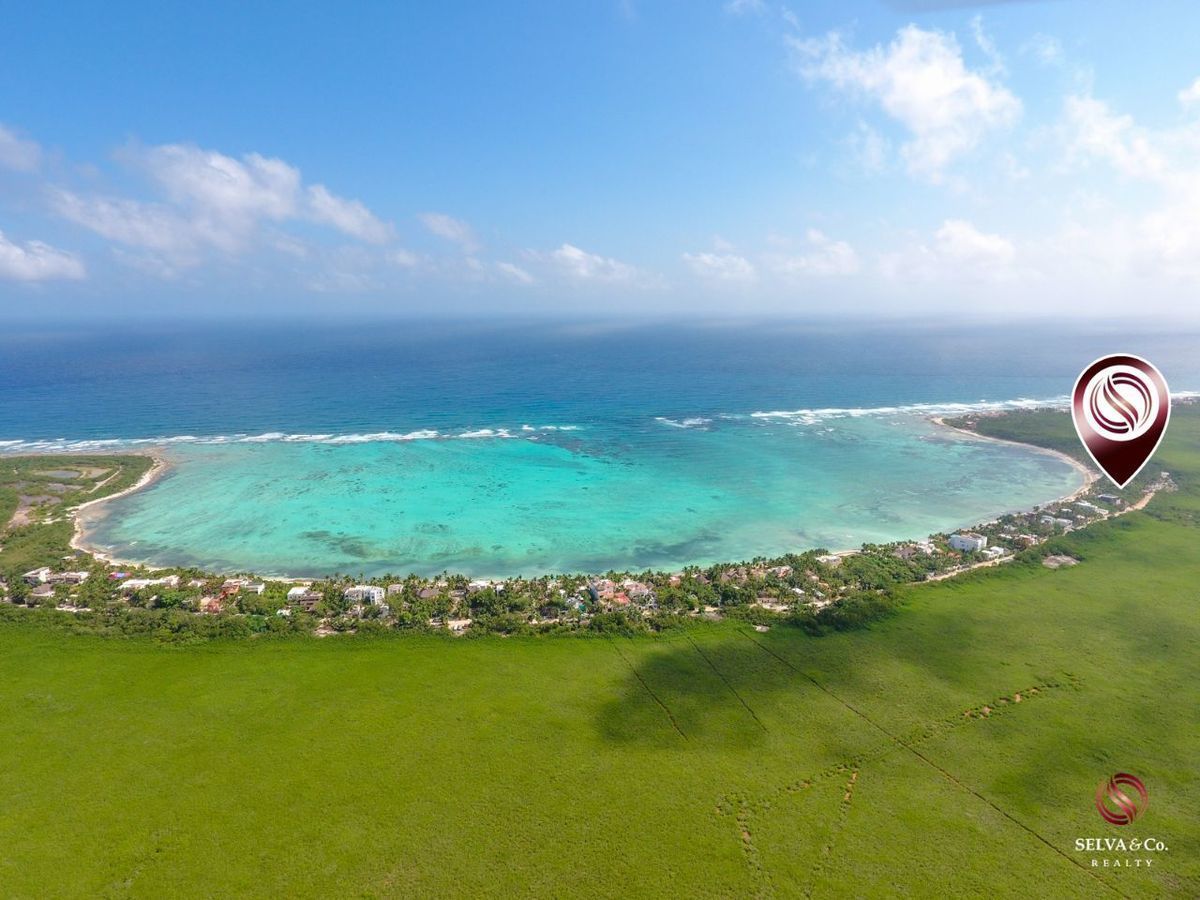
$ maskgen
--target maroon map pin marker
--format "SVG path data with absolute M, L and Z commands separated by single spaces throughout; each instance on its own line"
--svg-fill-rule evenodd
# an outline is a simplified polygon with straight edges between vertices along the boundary
M 1098 359 L 1086 368 L 1076 381 L 1072 401 L 1073 418 L 1078 435 L 1097 466 L 1120 488 L 1124 488 L 1148 462 L 1163 438 L 1170 417 L 1170 395 L 1164 378 L 1154 365 L 1139 357 L 1120 353 Z

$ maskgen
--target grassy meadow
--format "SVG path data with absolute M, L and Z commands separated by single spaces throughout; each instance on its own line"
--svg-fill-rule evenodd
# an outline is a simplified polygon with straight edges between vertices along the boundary
M 216 641 L 184 646 L 68 634 L 33 612 L 0 616 L 0 895 L 7 897 L 319 896 L 1008 897 L 1200 896 L 1200 588 L 1200 413 L 1181 409 L 1152 470 L 1170 469 L 1182 490 L 1157 496 L 1148 508 L 1053 542 L 1082 563 L 1052 571 L 1033 558 L 906 590 L 901 611 L 867 630 L 814 637 L 777 625 L 765 634 L 731 620 L 653 637 L 461 638 L 404 635 Z M 1092 806 L 1096 784 L 1117 770 L 1138 774 L 1151 792 L 1147 814 L 1125 829 L 1105 824 Z M 1168 846 L 1148 869 L 1092 868 L 1076 837 L 1158 837 Z M 1029 413 L 989 422 L 989 434 L 1011 427 L 1043 441 L 1071 427 L 1064 413 Z

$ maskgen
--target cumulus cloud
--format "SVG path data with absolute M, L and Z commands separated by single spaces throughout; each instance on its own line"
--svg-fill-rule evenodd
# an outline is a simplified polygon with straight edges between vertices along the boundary
M 0 124 L 0 167 L 20 172 L 33 172 L 39 168 L 41 160 L 41 148 L 36 142 L 22 138 L 4 126 Z
M 1062 65 L 1064 55 L 1061 42 L 1057 38 L 1041 33 L 1035 33 L 1021 48 L 1021 52 L 1031 54 L 1042 66 L 1055 67 Z
M 756 273 L 754 265 L 743 256 L 733 253 L 699 252 L 701 253 L 684 253 L 682 257 L 689 267 L 699 276 L 719 282 L 746 282 L 754 280 Z
M 935 249 L 940 256 L 958 263 L 992 266 L 1011 264 L 1015 257 L 1015 249 L 1011 241 L 999 235 L 982 232 L 971 223 L 960 219 L 947 219 L 935 234 Z
M 120 158 L 148 179 L 158 196 L 150 200 L 79 193 L 59 187 L 49 190 L 51 208 L 66 219 L 132 249 L 161 255 L 165 271 L 199 264 L 211 254 L 237 255 L 257 244 L 295 247 L 295 240 L 271 232 L 271 228 L 298 222 L 317 222 L 364 242 L 382 244 L 391 240 L 394 231 L 359 201 L 341 198 L 319 183 L 305 187 L 299 169 L 282 160 L 251 153 L 238 158 L 186 144 L 126 148 Z
M 984 232 L 968 221 L 960 219 L 946 219 L 936 232 L 931 241 L 914 245 L 901 251 L 885 254 L 881 259 L 881 268 L 885 275 L 894 279 L 909 280 L 937 281 L 948 284 L 985 279 L 1010 278 L 1014 273 L 1013 265 L 1017 256 L 1016 248 L 1010 240 L 998 234 Z
M 1077 168 L 1094 164 L 1105 166 L 1131 182 L 1145 185 L 1151 193 L 1140 205 L 1107 211 L 1106 215 L 1073 223 L 1059 239 L 1059 251 L 1094 261 L 1096 270 L 1112 276 L 1131 275 L 1144 279 L 1192 280 L 1200 277 L 1200 123 L 1193 120 L 1174 127 L 1156 130 L 1142 125 L 1130 115 L 1116 112 L 1105 102 L 1088 95 L 1067 97 L 1061 125 L 1068 167 Z
M 497 270 L 503 275 L 515 282 L 526 285 L 535 283 L 535 279 L 529 272 L 519 266 L 510 262 L 500 261 L 496 265 Z
M 640 274 L 637 268 L 615 259 L 594 254 L 568 243 L 563 244 L 550 254 L 551 259 L 563 271 L 575 280 L 602 282 L 632 282 L 638 279 Z
M 84 266 L 76 256 L 39 241 L 29 241 L 22 244 L 11 241 L 0 231 L 0 278 L 26 282 L 67 279 L 72 280 L 82 279 L 85 275 Z
M 848 242 L 831 239 L 818 229 L 809 229 L 805 236 L 805 251 L 794 254 L 775 254 L 770 257 L 772 269 L 783 276 L 811 276 L 826 277 L 850 275 L 858 271 L 860 263 L 857 252 Z
M 1200 100 L 1200 76 L 1187 87 L 1180 91 L 1177 96 L 1180 103 L 1186 108 L 1194 107 Z
M 1153 140 L 1145 130 L 1136 126 L 1132 116 L 1114 114 L 1107 104 L 1090 96 L 1069 96 L 1065 102 L 1064 122 L 1068 158 L 1074 162 L 1085 162 L 1091 159 L 1105 160 L 1122 174 L 1137 178 L 1162 178 L 1168 171 L 1167 162 L 1157 142 Z
M 761 14 L 765 12 L 767 8 L 765 0 L 728 0 L 724 5 L 724 10 L 728 13 L 734 15 L 757 14 Z
M 344 199 L 333 194 L 323 185 L 317 184 L 309 187 L 307 191 L 308 214 L 315 221 L 329 225 L 348 235 L 369 243 L 384 244 L 394 238 L 394 228 L 377 217 L 360 201 Z
M 444 213 L 428 212 L 418 216 L 419 220 L 431 234 L 457 244 L 467 253 L 473 253 L 480 248 L 473 229 L 469 224 Z
M 1022 112 L 1021 102 L 990 75 L 968 69 L 955 35 L 910 25 L 901 29 L 889 46 L 878 45 L 862 52 L 849 48 L 836 31 L 818 39 L 789 38 L 800 73 L 811 82 L 826 82 L 838 90 L 869 98 L 909 133 L 900 151 L 910 173 L 938 182 L 949 164 L 977 146 L 988 132 L 1014 124 Z
M 208 242 L 225 249 L 234 249 L 223 231 L 209 232 L 201 222 L 191 220 L 164 204 L 148 203 L 122 198 L 95 196 L 82 196 L 64 189 L 51 189 L 50 196 L 51 208 L 65 219 L 88 229 L 108 239 L 128 246 L 161 254 L 180 266 L 198 263 L 200 249 Z

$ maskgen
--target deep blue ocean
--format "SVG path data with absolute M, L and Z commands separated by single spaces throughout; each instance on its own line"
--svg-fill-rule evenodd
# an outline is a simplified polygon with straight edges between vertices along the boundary
M 1087 363 L 1110 352 L 1134 352 L 1155 361 L 1176 392 L 1200 389 L 1196 335 L 1072 329 L 1045 323 L 1020 328 L 778 323 L 699 325 L 671 324 L 299 322 L 9 328 L 0 338 L 0 451 L 101 450 L 161 445 L 172 465 L 167 476 L 144 491 L 107 504 L 88 530 L 91 543 L 126 560 L 287 574 L 465 571 L 477 575 L 678 566 L 927 535 L 1061 496 L 1078 486 L 1079 474 L 1062 460 L 1029 449 L 964 438 L 928 421 L 929 414 L 1061 402 Z
M 359 322 L 355 323 L 183 324 L 48 327 L 8 326 L 0 337 L 0 440 L 89 439 L 268 433 L 362 433 L 519 427 L 525 424 L 600 424 L 617 429 L 645 429 L 657 417 L 680 419 L 775 410 L 878 407 L 1059 397 L 1068 393 L 1077 373 L 1096 356 L 1120 350 L 1136 352 L 1156 362 L 1176 391 L 1200 388 L 1199 336 L 1172 332 L 1131 335 L 1106 330 L 1080 331 L 1049 323 L 1017 327 L 863 326 L 765 323 L 740 325 L 630 325 Z

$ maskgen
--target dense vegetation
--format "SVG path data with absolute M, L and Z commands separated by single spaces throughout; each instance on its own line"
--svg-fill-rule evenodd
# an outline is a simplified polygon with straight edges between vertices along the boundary
M 33 566 L 60 560 L 71 552 L 69 544 L 73 534 L 73 524 L 67 510 L 71 507 L 123 491 L 135 484 L 153 466 L 153 459 L 139 455 L 102 456 L 0 456 L 0 575 L 24 571 Z M 10 525 L 17 513 L 25 521 Z
M 615 632 L 571 639 L 370 635 L 326 639 L 283 635 L 182 646 L 68 634 L 32 611 L 0 620 L 0 892 L 7 896 L 416 896 L 445 895 L 666 896 L 1195 896 L 1200 894 L 1200 786 L 1193 774 L 1200 710 L 1200 619 L 1193 577 L 1200 559 L 1200 415 L 1177 414 L 1159 460 L 1175 474 L 1181 490 L 1157 496 L 1148 509 L 1056 539 L 1081 564 L 1052 571 L 1033 558 L 932 584 L 898 587 L 902 609 L 869 629 L 812 639 L 803 629 L 774 626 L 765 634 L 734 618 L 630 638 Z M 1132 771 L 1148 784 L 1152 802 L 1144 818 L 1121 830 L 1103 823 L 1091 803 L 1096 783 L 1116 771 Z M 1167 846 L 1149 869 L 1093 868 L 1074 840 L 1094 836 L 1159 837 Z M 1049 417 L 1020 427 L 1059 427 Z

